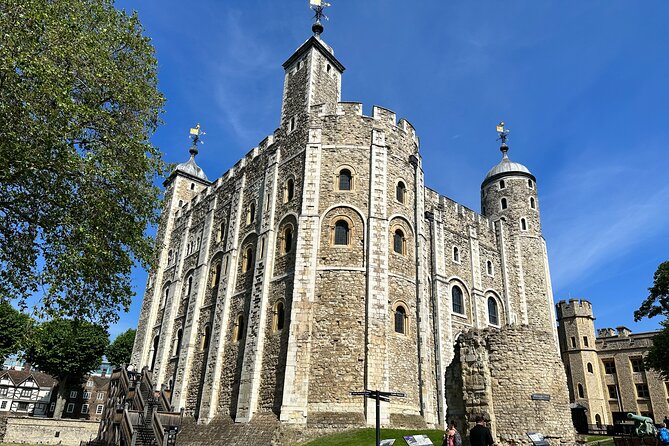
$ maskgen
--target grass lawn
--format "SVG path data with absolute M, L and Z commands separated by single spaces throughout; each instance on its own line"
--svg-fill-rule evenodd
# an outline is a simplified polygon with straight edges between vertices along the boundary
M 361 446 L 375 446 L 375 428 L 352 430 L 336 434 L 327 435 L 302 444 L 302 446 L 348 446 L 352 445 Z M 443 431 L 437 430 L 381 429 L 381 440 L 395 438 L 396 440 L 393 446 L 407 446 L 402 436 L 424 434 L 429 436 L 435 446 L 441 446 Z
M 599 446 L 612 446 L 614 445 L 614 441 L 612 437 L 608 436 L 597 435 L 593 435 L 591 436 L 587 436 L 586 440 L 587 442 L 586 444 L 597 442 L 596 444 Z

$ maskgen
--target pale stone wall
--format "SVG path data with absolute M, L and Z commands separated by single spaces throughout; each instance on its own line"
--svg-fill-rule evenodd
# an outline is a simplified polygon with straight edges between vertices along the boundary
M 67 446 L 79 446 L 80 442 L 84 441 L 88 441 L 96 437 L 99 426 L 99 421 L 93 421 L 24 417 L 8 417 L 6 420 L 6 428 L 2 442 L 12 444 L 59 444 Z

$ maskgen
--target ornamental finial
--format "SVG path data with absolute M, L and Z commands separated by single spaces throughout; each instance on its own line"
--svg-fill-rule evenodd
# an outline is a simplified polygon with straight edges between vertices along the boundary
M 199 151 L 198 152 L 197 144 L 205 144 L 201 140 L 201 136 L 206 134 L 201 128 L 199 122 L 194 128 L 190 128 L 189 136 L 192 140 L 192 145 L 190 149 L 189 148 L 189 153 L 193 156 L 197 155 Z
M 325 8 L 331 6 L 330 4 L 321 0 L 309 0 L 310 8 L 315 11 L 315 16 L 314 14 L 315 21 L 312 27 L 312 31 L 316 37 L 320 36 L 324 29 L 323 25 L 321 23 L 321 18 L 324 18 L 325 20 L 329 20 L 327 16 L 323 12 Z

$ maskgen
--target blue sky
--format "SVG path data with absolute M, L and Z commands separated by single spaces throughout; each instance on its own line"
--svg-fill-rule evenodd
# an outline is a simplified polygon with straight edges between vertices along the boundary
M 645 297 L 657 265 L 669 257 L 669 173 L 667 105 L 669 101 L 669 60 L 667 56 L 669 2 L 663 1 L 466 1 L 332 0 L 323 36 L 347 69 L 342 78 L 342 100 L 363 102 L 366 115 L 374 104 L 386 107 L 409 120 L 420 135 L 426 185 L 479 212 L 479 186 L 487 171 L 500 160 L 495 124 L 503 119 L 510 130 L 510 159 L 525 164 L 537 177 L 544 235 L 548 244 L 555 299 L 586 298 L 594 304 L 597 327 L 625 325 L 637 332 L 658 328 L 659 319 L 634 323 L 632 314 Z M 160 88 L 167 98 L 165 122 L 152 139 L 171 163 L 188 159 L 188 128 L 199 121 L 207 133 L 197 161 L 210 178 L 214 180 L 278 126 L 283 76 L 281 65 L 310 34 L 311 14 L 306 0 L 270 1 L 195 0 L 121 0 L 116 6 L 137 12 L 158 53 Z M 133 275 L 136 294 L 131 311 L 112 330 L 112 335 L 136 325 L 147 272 L 137 269 Z

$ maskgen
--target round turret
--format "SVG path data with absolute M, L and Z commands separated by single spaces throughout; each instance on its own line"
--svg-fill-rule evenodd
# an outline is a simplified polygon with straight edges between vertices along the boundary
M 493 219 L 501 219 L 505 221 L 510 229 L 524 232 L 528 231 L 535 234 L 540 233 L 540 223 L 538 201 L 535 178 L 526 166 L 510 160 L 508 156 L 508 147 L 505 143 L 500 148 L 503 155 L 502 160 L 488 172 L 481 186 L 482 214 Z

